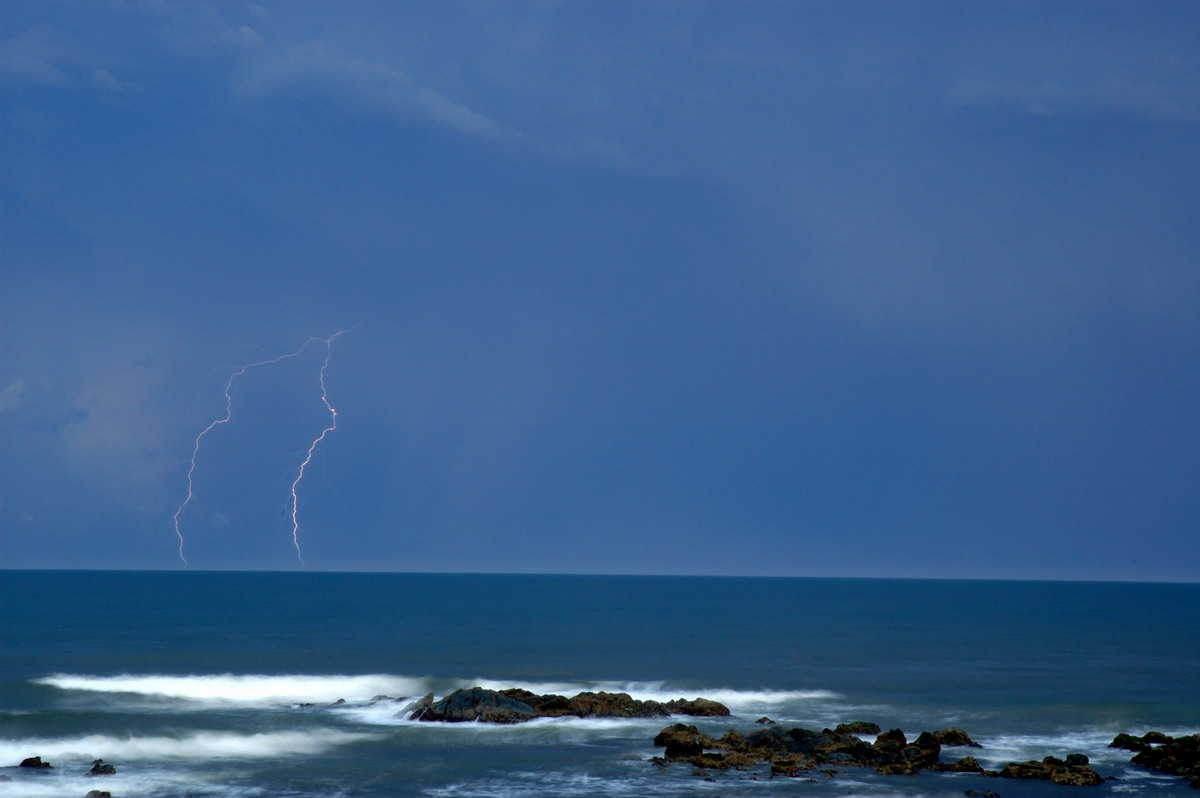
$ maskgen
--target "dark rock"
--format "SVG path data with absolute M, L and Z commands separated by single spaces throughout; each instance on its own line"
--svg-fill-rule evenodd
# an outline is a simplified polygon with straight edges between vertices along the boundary
M 536 716 L 549 717 L 575 716 L 580 717 L 611 717 L 636 718 L 665 717 L 671 715 L 684 715 L 700 717 L 728 716 L 730 712 L 724 705 L 708 699 L 700 698 L 689 700 L 680 698 L 664 703 L 651 700 L 634 699 L 626 693 L 582 692 L 571 698 L 559 695 L 538 695 L 523 689 L 511 688 L 499 692 L 530 707 Z
M 1154 732 L 1157 737 L 1168 741 L 1156 746 L 1149 746 L 1135 755 L 1131 760 L 1135 764 L 1188 779 L 1192 787 L 1200 789 L 1200 735 L 1192 735 L 1173 738 Z M 1141 738 L 1144 743 L 1152 735 L 1148 734 Z
M 982 773 L 983 769 L 974 757 L 968 756 L 951 763 L 938 763 L 927 768 L 939 772 L 964 773 L 968 772 L 975 773 Z
M 48 769 L 52 768 L 52 764 L 42 761 L 39 755 L 25 759 L 20 762 L 19 767 L 23 768 L 38 769 Z
M 1097 786 L 1104 781 L 1088 764 L 1072 765 L 1054 757 L 1047 757 L 1040 762 L 1030 761 L 1019 763 L 1009 763 L 999 772 L 1002 778 L 1044 780 L 1061 785 L 1076 786 Z
M 886 732 L 880 733 L 872 746 L 886 755 L 893 755 L 897 753 L 907 745 L 907 739 L 902 730 L 897 729 L 893 729 Z
M 496 691 L 475 687 L 457 690 L 439 701 L 416 709 L 411 716 L 412 720 L 454 722 L 480 721 L 504 724 L 522 722 L 536 717 L 536 711 L 529 705 Z
M 720 745 L 714 740 L 700 733 L 695 726 L 677 723 L 663 729 L 653 740 L 653 744 L 658 747 L 665 747 L 664 758 L 672 760 L 686 759 L 703 754 L 705 748 L 716 748 Z
M 962 747 L 981 748 L 982 746 L 971 739 L 964 730 L 953 727 L 933 732 L 933 736 L 942 747 Z
M 1081 766 L 1055 770 L 1051 777 L 1051 783 L 1070 786 L 1100 786 L 1104 780 L 1089 766 Z
M 1039 762 L 1008 763 L 1001 772 L 984 770 L 974 757 L 965 757 L 953 763 L 941 763 L 940 758 L 944 739 L 946 745 L 979 747 L 961 730 L 952 728 L 934 732 L 923 732 L 910 742 L 900 728 L 880 733 L 871 745 L 849 732 L 853 730 L 871 731 L 873 723 L 841 724 L 833 730 L 790 729 L 774 724 L 746 733 L 730 730 L 717 740 L 704 735 L 696 727 L 678 723 L 664 728 L 654 740 L 656 745 L 667 749 L 665 759 L 656 759 L 656 764 L 684 761 L 705 773 L 768 763 L 772 776 L 796 777 L 817 769 L 831 777 L 836 771 L 826 766 L 847 767 L 873 767 L 883 774 L 916 775 L 923 771 L 950 773 L 975 773 L 985 776 L 1041 780 L 1063 785 L 1097 785 L 1103 782 L 1083 754 L 1072 754 L 1063 759 L 1048 757 Z
M 1173 742 L 1173 738 L 1159 731 L 1151 731 L 1142 736 L 1142 742 L 1148 744 L 1168 744 Z
M 115 775 L 117 769 L 112 764 L 106 763 L 101 759 L 93 760 L 92 768 L 86 775 L 90 776 L 111 775 Z
M 758 719 L 756 723 L 764 725 L 773 725 L 777 723 L 768 717 L 765 716 Z
M 639 701 L 624 693 L 582 692 L 568 700 L 569 714 L 581 717 L 611 717 L 640 718 L 671 715 L 663 705 L 655 701 Z
M 427 694 L 423 697 L 412 702 L 405 706 L 397 715 L 415 717 L 418 712 L 423 712 L 431 708 L 434 703 L 434 695 L 432 692 Z
M 634 699 L 626 693 L 609 693 L 601 690 L 600 692 L 582 692 L 567 700 L 568 714 L 580 717 L 623 717 L 627 718 L 665 716 L 670 714 L 660 703 L 652 701 L 642 702 Z
M 918 768 L 926 768 L 938 762 L 941 748 L 934 735 L 928 732 L 922 732 L 912 744 L 903 747 L 899 753 L 901 760 L 912 764 Z
M 111 793 L 107 791 L 94 790 L 90 790 L 83 798 L 111 798 Z
M 1004 778 L 1021 779 L 1049 780 L 1051 775 L 1051 768 L 1043 762 L 1031 760 L 1021 763 L 1009 763 L 1001 769 L 1000 776 Z
M 520 688 L 511 688 L 500 691 L 504 694 L 533 708 L 539 716 L 558 717 L 572 714 L 568 699 L 564 696 L 551 694 L 539 695 Z
M 726 717 L 730 715 L 729 709 L 719 702 L 699 697 L 691 700 L 681 699 L 670 700 L 665 705 L 670 714 L 676 714 L 697 717 Z
M 742 750 L 746 748 L 746 739 L 741 733 L 731 729 L 726 732 L 718 741 L 721 747 L 733 750 Z
M 1142 738 L 1125 733 L 1119 733 L 1109 745 L 1110 748 L 1127 750 L 1137 752 L 1143 751 L 1151 746 L 1143 742 Z
M 745 744 L 748 750 L 756 750 L 764 754 L 781 753 L 798 753 L 802 751 L 797 747 L 795 738 L 790 734 L 788 730 L 778 725 L 773 725 L 750 733 L 745 736 Z
M 878 724 L 872 722 L 860 721 L 855 721 L 848 723 L 841 723 L 835 728 L 835 732 L 842 734 L 863 735 L 863 734 L 874 735 L 878 735 L 881 730 Z
M 917 775 L 919 770 L 912 762 L 887 762 L 877 767 L 877 771 L 886 775 Z

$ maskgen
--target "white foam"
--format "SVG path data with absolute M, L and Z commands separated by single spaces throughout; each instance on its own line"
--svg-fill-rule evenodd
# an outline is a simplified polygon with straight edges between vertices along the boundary
M 75 737 L 51 738 L 0 739 L 0 762 L 16 763 L 27 757 L 36 755 L 53 764 L 58 760 L 73 762 L 89 762 L 97 758 L 114 761 L 156 760 L 168 758 L 184 760 L 249 759 L 318 754 L 336 746 L 376 739 L 378 735 L 322 729 L 311 731 L 291 731 L 244 734 L 240 733 L 206 731 L 177 736 L 135 736 L 87 735 Z
M 652 700 L 664 703 L 675 699 L 701 697 L 720 702 L 731 708 L 756 707 L 769 707 L 797 701 L 834 700 L 844 698 L 840 694 L 825 690 L 742 690 L 730 688 L 679 688 L 662 681 L 549 683 L 534 683 L 481 679 L 470 682 L 464 682 L 462 686 L 479 686 L 491 689 L 521 688 L 537 694 L 558 694 L 570 697 L 585 691 L 595 692 L 626 693 L 637 700 Z
M 341 698 L 363 699 L 382 694 L 397 696 L 419 694 L 426 686 L 426 680 L 380 674 L 362 675 L 236 675 L 232 674 L 176 676 L 164 675 L 139 675 L 101 676 L 55 674 L 34 681 L 65 690 L 118 694 L 132 694 L 207 703 L 267 705 L 310 702 L 317 703 L 330 703 Z
M 652 700 L 664 703 L 675 699 L 703 697 L 725 704 L 735 713 L 769 711 L 800 702 L 839 700 L 842 695 L 826 690 L 742 690 L 724 687 L 706 688 L 679 688 L 662 681 L 531 682 L 480 677 L 473 679 L 440 679 L 382 674 L 358 675 L 246 675 L 224 674 L 177 676 L 156 674 L 105 676 L 54 674 L 34 681 L 64 690 L 111 694 L 125 694 L 215 704 L 244 705 L 273 705 L 303 703 L 331 703 L 339 699 L 355 702 L 366 702 L 375 696 L 412 697 L 436 692 L 440 698 L 456 689 L 477 686 L 495 690 L 518 688 L 538 694 L 558 694 L 570 697 L 582 692 L 626 693 L 639 700 Z

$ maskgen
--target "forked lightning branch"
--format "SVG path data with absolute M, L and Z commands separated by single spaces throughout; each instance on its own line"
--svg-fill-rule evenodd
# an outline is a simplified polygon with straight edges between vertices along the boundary
M 299 487 L 319 445 L 337 426 L 337 411 L 329 401 L 325 378 L 332 353 L 333 341 L 350 330 L 342 330 L 327 338 L 310 338 L 297 351 L 267 360 L 242 365 L 231 374 L 224 387 L 225 415 L 214 420 L 196 436 L 187 474 L 186 496 L 173 515 L 174 529 L 178 539 L 178 554 L 185 567 L 189 564 L 185 554 L 185 540 L 181 525 L 181 518 L 185 510 L 195 497 L 194 478 L 198 460 L 204 439 L 218 428 L 230 422 L 233 417 L 233 390 L 235 382 L 249 371 L 299 357 L 314 343 L 323 344 L 326 350 L 319 373 L 320 398 L 329 415 L 329 422 L 311 442 L 290 486 L 292 533 L 292 539 L 297 558 L 303 565 L 304 561 L 299 539 Z

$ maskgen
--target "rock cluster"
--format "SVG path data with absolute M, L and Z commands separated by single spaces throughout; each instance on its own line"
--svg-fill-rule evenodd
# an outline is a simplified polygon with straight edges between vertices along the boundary
M 1066 785 L 1097 785 L 1102 781 L 1082 754 L 1071 754 L 1064 760 L 1048 757 L 1040 762 L 1011 763 L 999 771 L 984 770 L 974 758 L 969 756 L 950 762 L 941 762 L 942 749 L 953 747 L 980 747 L 964 731 L 954 728 L 922 733 L 910 741 L 900 729 L 879 732 L 876 724 L 861 721 L 819 731 L 769 724 L 764 728 L 745 734 L 731 729 L 718 739 L 704 735 L 694 726 L 677 723 L 663 729 L 654 739 L 654 744 L 665 749 L 661 763 L 686 762 L 698 768 L 700 772 L 769 764 L 772 775 L 799 776 L 815 769 L 833 767 L 871 767 L 884 774 L 913 775 L 923 770 L 937 772 L 973 772 L 981 775 L 1020 779 L 1038 779 Z M 866 742 L 854 733 L 878 733 L 874 743 Z
M 1128 734 L 1118 734 L 1109 747 L 1137 752 L 1131 761 L 1135 764 L 1188 779 L 1192 788 L 1200 789 L 1200 735 L 1191 735 L 1174 738 L 1155 730 L 1139 737 Z
M 1053 757 L 1046 757 L 1040 762 L 1031 760 L 1023 763 L 1009 763 L 1000 772 L 1000 776 L 1007 778 L 1047 780 L 1053 783 L 1072 786 L 1096 786 L 1102 783 L 1102 778 L 1090 767 L 1088 758 L 1081 754 L 1070 754 L 1063 760 Z
M 517 723 L 540 717 L 561 717 L 565 716 L 639 718 L 685 715 L 700 717 L 729 716 L 729 710 L 723 704 L 703 698 L 674 700 L 666 702 L 634 699 L 626 693 L 582 692 L 571 698 L 552 694 L 541 695 L 517 688 L 498 691 L 474 687 L 456 691 L 436 702 L 431 694 L 412 705 L 410 718 L 418 721 Z

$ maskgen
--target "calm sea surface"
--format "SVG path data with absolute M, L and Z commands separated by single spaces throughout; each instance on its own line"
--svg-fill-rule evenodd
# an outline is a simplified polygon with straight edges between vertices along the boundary
M 120 798 L 471 796 L 960 796 L 968 789 L 1010 796 L 1197 796 L 1184 782 L 1130 766 L 1128 753 L 1106 748 L 1117 732 L 1200 733 L 1200 585 L 888 580 L 386 574 L 0 571 L 0 798 L 79 797 L 96 788 Z M 694 721 L 710 734 L 753 729 L 759 716 L 813 729 L 863 719 L 915 734 L 954 725 L 965 729 L 984 749 L 943 752 L 944 761 L 971 753 L 985 766 L 1080 751 L 1109 782 L 1092 789 L 934 773 L 905 778 L 849 768 L 818 781 L 771 777 L 763 770 L 719 772 L 707 783 L 687 765 L 655 767 L 651 740 L 667 720 L 553 719 L 512 726 L 414 723 L 406 719 L 404 698 L 478 685 L 572 694 L 584 690 L 621 690 L 640 698 L 710 697 L 729 705 L 735 717 Z M 117 775 L 91 778 L 84 775 L 96 757 L 116 765 Z M 35 754 L 55 765 L 48 773 L 12 767 Z

